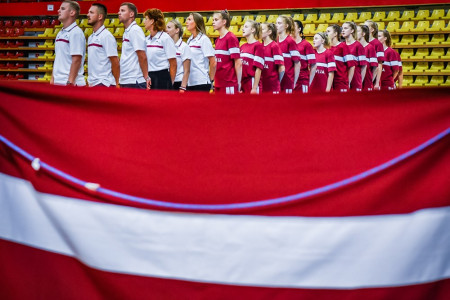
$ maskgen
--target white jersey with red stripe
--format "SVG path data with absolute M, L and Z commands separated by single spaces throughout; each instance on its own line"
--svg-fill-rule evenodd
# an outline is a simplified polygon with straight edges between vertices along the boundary
M 153 36 L 149 35 L 146 39 L 146 49 L 148 65 L 148 71 L 150 72 L 155 71 L 168 70 L 170 65 L 169 64 L 169 59 L 176 58 L 176 48 L 173 40 L 166 32 L 160 31 Z
M 133 21 L 125 30 L 123 36 L 122 49 L 120 61 L 120 84 L 133 84 L 146 82 L 141 69 L 136 51 L 146 51 L 146 42 L 144 33 L 142 29 Z
M 211 83 L 209 72 L 209 57 L 215 57 L 214 49 L 210 40 L 207 36 L 200 32 L 195 38 L 191 35 L 187 42 L 190 50 L 192 59 L 191 58 L 190 76 L 189 74 L 188 85 L 191 86 L 202 85 Z
M 190 49 L 186 43 L 180 38 L 175 44 L 176 50 L 177 70 L 175 80 L 175 82 L 183 81 L 182 80 L 184 73 L 184 69 L 183 62 L 187 60 L 191 60 L 191 53 Z

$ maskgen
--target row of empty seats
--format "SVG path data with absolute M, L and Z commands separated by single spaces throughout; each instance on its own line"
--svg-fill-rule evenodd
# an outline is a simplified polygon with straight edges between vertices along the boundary
M 407 59 L 411 58 L 418 59 L 449 59 L 450 61 L 450 52 L 449 48 L 421 48 L 415 49 L 411 48 L 407 48 L 400 51 L 399 51 L 402 59 Z
M 441 86 L 450 87 L 450 76 L 445 76 L 439 75 L 431 76 L 431 78 L 425 75 L 420 75 L 415 77 L 413 76 L 404 76 L 403 79 L 403 86 L 410 87 L 420 87 Z
M 60 25 L 60 21 L 57 19 L 25 19 L 23 20 L 18 19 L 14 20 L 0 20 L 0 28 L 39 28 L 54 27 Z

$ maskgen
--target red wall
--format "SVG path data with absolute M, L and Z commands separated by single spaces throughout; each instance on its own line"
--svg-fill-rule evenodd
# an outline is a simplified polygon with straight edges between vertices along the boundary
M 304 8 L 339 7 L 364 6 L 382 6 L 403 5 L 448 4 L 448 0 L 434 0 L 430 1 L 422 0 L 366 0 L 359 5 L 355 5 L 355 0 L 342 0 L 338 1 L 332 0 L 284 0 L 272 1 L 250 0 L 245 1 L 239 0 L 228 0 L 224 5 L 216 1 L 193 0 L 187 1 L 172 1 L 161 2 L 155 6 L 165 12 L 186 11 L 209 11 L 222 9 L 235 10 L 295 9 Z M 0 16 L 51 15 L 56 15 L 61 2 L 38 2 L 32 3 L 28 2 L 26 3 L 0 3 Z M 98 2 L 103 2 L 107 7 L 110 13 L 117 13 L 121 2 L 130 1 L 136 4 L 139 12 L 144 12 L 146 9 L 154 7 L 148 1 L 142 0 L 101 0 Z M 88 9 L 93 2 L 89 1 L 80 2 L 82 14 L 86 14 Z M 54 12 L 47 11 L 47 5 L 54 4 Z

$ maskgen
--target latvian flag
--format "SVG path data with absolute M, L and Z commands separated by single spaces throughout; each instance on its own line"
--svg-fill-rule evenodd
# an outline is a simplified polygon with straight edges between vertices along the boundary
M 450 299 L 450 94 L 448 89 L 400 90 L 385 92 L 308 95 L 245 95 L 225 96 L 205 94 L 85 88 L 2 82 L 0 86 L 0 299 L 409 299 Z

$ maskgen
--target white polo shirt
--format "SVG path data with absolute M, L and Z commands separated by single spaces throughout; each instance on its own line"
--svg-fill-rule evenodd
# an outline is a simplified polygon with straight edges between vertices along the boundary
M 209 72 L 209 57 L 215 57 L 215 51 L 210 40 L 205 34 L 199 33 L 194 39 L 192 34 L 186 43 L 189 47 L 191 52 L 191 65 L 189 78 L 188 83 L 189 86 L 193 86 L 198 85 L 207 84 L 211 83 Z
M 176 49 L 173 40 L 166 32 L 161 31 L 156 33 L 154 37 L 148 36 L 146 40 L 148 67 L 149 72 L 154 71 L 169 70 L 169 63 L 168 59 L 172 58 L 176 58 Z
M 101 26 L 96 32 L 89 36 L 88 41 L 88 81 L 90 86 L 94 86 L 100 84 L 107 86 L 116 85 L 115 79 L 112 73 L 110 57 L 118 57 L 117 43 L 115 38 L 110 31 L 106 30 L 105 26 Z
M 191 59 L 191 53 L 190 49 L 184 41 L 180 38 L 175 44 L 177 50 L 176 54 L 177 64 L 177 70 L 175 80 L 175 82 L 181 82 L 184 74 L 184 71 L 183 62 L 188 59 Z
M 121 58 L 120 59 L 120 77 L 119 84 L 136 84 L 136 82 L 141 83 L 145 82 L 139 63 L 138 57 L 136 51 L 139 50 L 146 51 L 146 42 L 144 33 L 142 29 L 133 21 L 127 29 L 125 29 L 123 37 Z
M 66 85 L 69 78 L 69 74 L 72 61 L 72 55 L 82 55 L 81 65 L 74 83 L 79 86 L 85 86 L 86 84 L 84 77 L 84 64 L 86 48 L 86 40 L 83 31 L 77 26 L 76 21 L 66 28 L 62 28 L 57 35 L 55 41 L 55 58 L 53 68 L 53 76 L 55 84 Z

